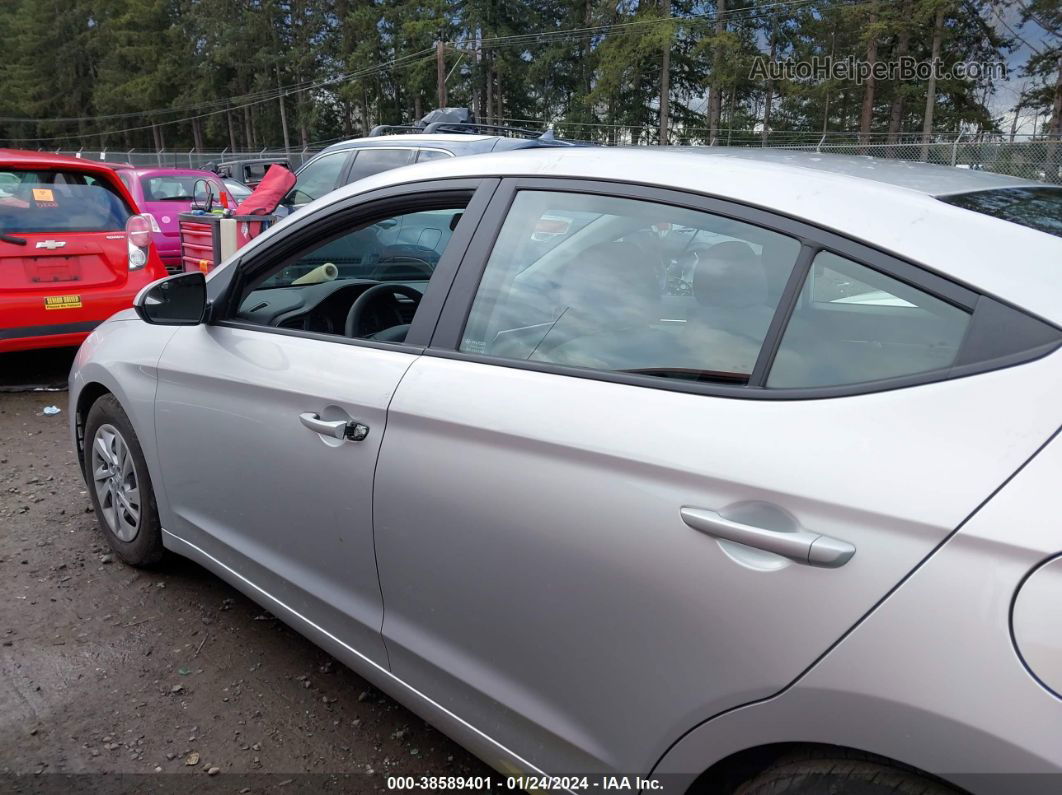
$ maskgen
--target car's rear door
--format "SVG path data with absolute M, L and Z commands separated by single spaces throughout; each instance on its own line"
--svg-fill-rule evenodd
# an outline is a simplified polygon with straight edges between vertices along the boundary
M 992 371 L 992 312 L 1041 354 L 1057 344 L 1058 332 L 984 297 L 862 245 L 756 210 L 672 192 L 561 180 L 503 182 L 456 279 L 430 350 L 410 366 L 391 404 L 373 492 L 376 551 L 386 609 L 383 632 L 393 671 L 538 769 L 551 773 L 645 772 L 682 733 L 716 713 L 771 695 L 800 675 L 976 509 L 1060 424 L 1058 368 L 1043 360 Z M 821 279 L 842 257 L 872 290 L 891 292 L 898 314 L 838 331 L 837 312 L 855 312 L 857 304 L 833 304 L 825 324 L 814 303 L 835 300 Z M 663 276 L 679 258 L 695 257 L 692 283 L 681 288 Z M 670 229 L 699 229 L 676 249 L 666 241 Z M 901 637 L 882 654 L 903 653 Z M 933 331 L 911 337 L 910 324 Z

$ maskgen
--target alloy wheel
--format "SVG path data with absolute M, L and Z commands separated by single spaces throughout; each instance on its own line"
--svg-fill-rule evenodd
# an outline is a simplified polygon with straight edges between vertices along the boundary
M 111 424 L 104 424 L 97 429 L 92 443 L 91 464 L 94 486 L 103 517 L 112 533 L 122 542 L 132 542 L 140 530 L 141 504 L 138 481 L 132 455 L 120 432 Z

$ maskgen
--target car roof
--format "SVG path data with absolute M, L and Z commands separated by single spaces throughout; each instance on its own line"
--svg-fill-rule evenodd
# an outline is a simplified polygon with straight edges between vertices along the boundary
M 127 187 L 119 178 L 112 164 L 64 155 L 36 151 L 7 149 L 0 148 L 0 166 L 12 166 L 26 168 L 70 168 L 99 175 L 106 175 L 105 179 L 123 198 L 133 212 L 137 212 L 137 202 Z
M 570 144 L 566 142 L 559 144 L 541 139 L 468 133 L 399 133 L 355 138 L 333 144 L 321 151 L 316 157 L 328 153 L 363 148 L 401 148 L 440 149 L 459 155 L 526 148 L 544 147 Z
M 1015 186 L 1033 186 L 1043 184 L 1011 176 L 978 170 L 958 168 L 921 162 L 863 155 L 847 155 L 778 149 L 754 148 L 722 148 L 714 150 L 694 150 L 700 152 L 709 151 L 714 157 L 730 157 L 863 179 L 938 196 L 970 191 Z M 683 151 L 675 146 L 671 151 Z
M 210 177 L 215 179 L 219 179 L 218 175 L 212 172 L 198 169 L 155 167 L 131 167 L 127 168 L 123 166 L 117 170 L 131 170 L 138 176 L 142 177 L 147 176 L 189 176 Z
M 455 133 L 451 134 L 441 133 L 424 134 L 420 133 L 398 133 L 349 139 L 330 146 L 329 149 L 363 144 L 378 145 L 390 142 L 395 143 L 425 145 L 434 142 L 444 142 L 457 143 L 491 141 L 501 137 L 491 135 L 467 133 Z
M 19 166 L 50 167 L 68 167 L 72 166 L 91 171 L 114 171 L 113 164 L 70 156 L 46 152 L 0 148 L 0 164 Z
M 237 159 L 222 161 L 218 163 L 218 167 L 238 165 L 251 165 L 261 163 L 266 163 L 270 164 L 290 162 L 290 158 L 286 155 L 282 156 L 257 158 Z
M 507 176 L 575 178 L 656 186 L 726 199 L 801 220 L 886 251 L 1001 299 L 1062 325 L 1062 238 L 940 201 L 937 196 L 989 188 L 1044 186 L 1040 183 L 1006 176 L 920 163 L 903 164 L 881 158 L 717 147 L 664 148 L 646 147 L 541 147 L 434 160 L 379 173 L 339 188 L 300 210 L 299 216 L 365 191 L 416 181 L 447 178 Z M 255 240 L 265 242 L 282 222 Z

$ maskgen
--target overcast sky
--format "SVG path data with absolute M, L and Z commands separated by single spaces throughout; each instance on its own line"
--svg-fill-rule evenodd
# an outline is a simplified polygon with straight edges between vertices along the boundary
M 1006 58 L 1008 69 L 1008 81 L 998 83 L 994 96 L 989 99 L 989 107 L 995 115 L 1003 117 L 1002 128 L 1005 133 L 1009 132 L 1013 114 L 1013 109 L 1018 100 L 1023 84 L 1032 82 L 1024 75 L 1024 66 L 1033 51 L 1032 47 L 1043 50 L 1050 35 L 1032 20 L 1022 26 L 1018 7 L 1010 6 L 1003 11 L 1003 22 L 995 21 L 994 26 L 1003 35 L 1015 40 L 1017 46 Z M 1031 111 L 1026 110 L 1019 118 L 1017 133 L 1033 134 L 1034 122 Z

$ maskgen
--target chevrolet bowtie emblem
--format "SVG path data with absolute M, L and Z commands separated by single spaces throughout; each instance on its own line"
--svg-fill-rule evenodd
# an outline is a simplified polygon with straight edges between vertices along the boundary
M 40 241 L 36 243 L 36 248 L 41 249 L 55 250 L 66 245 L 66 241 L 45 240 L 47 241 Z

